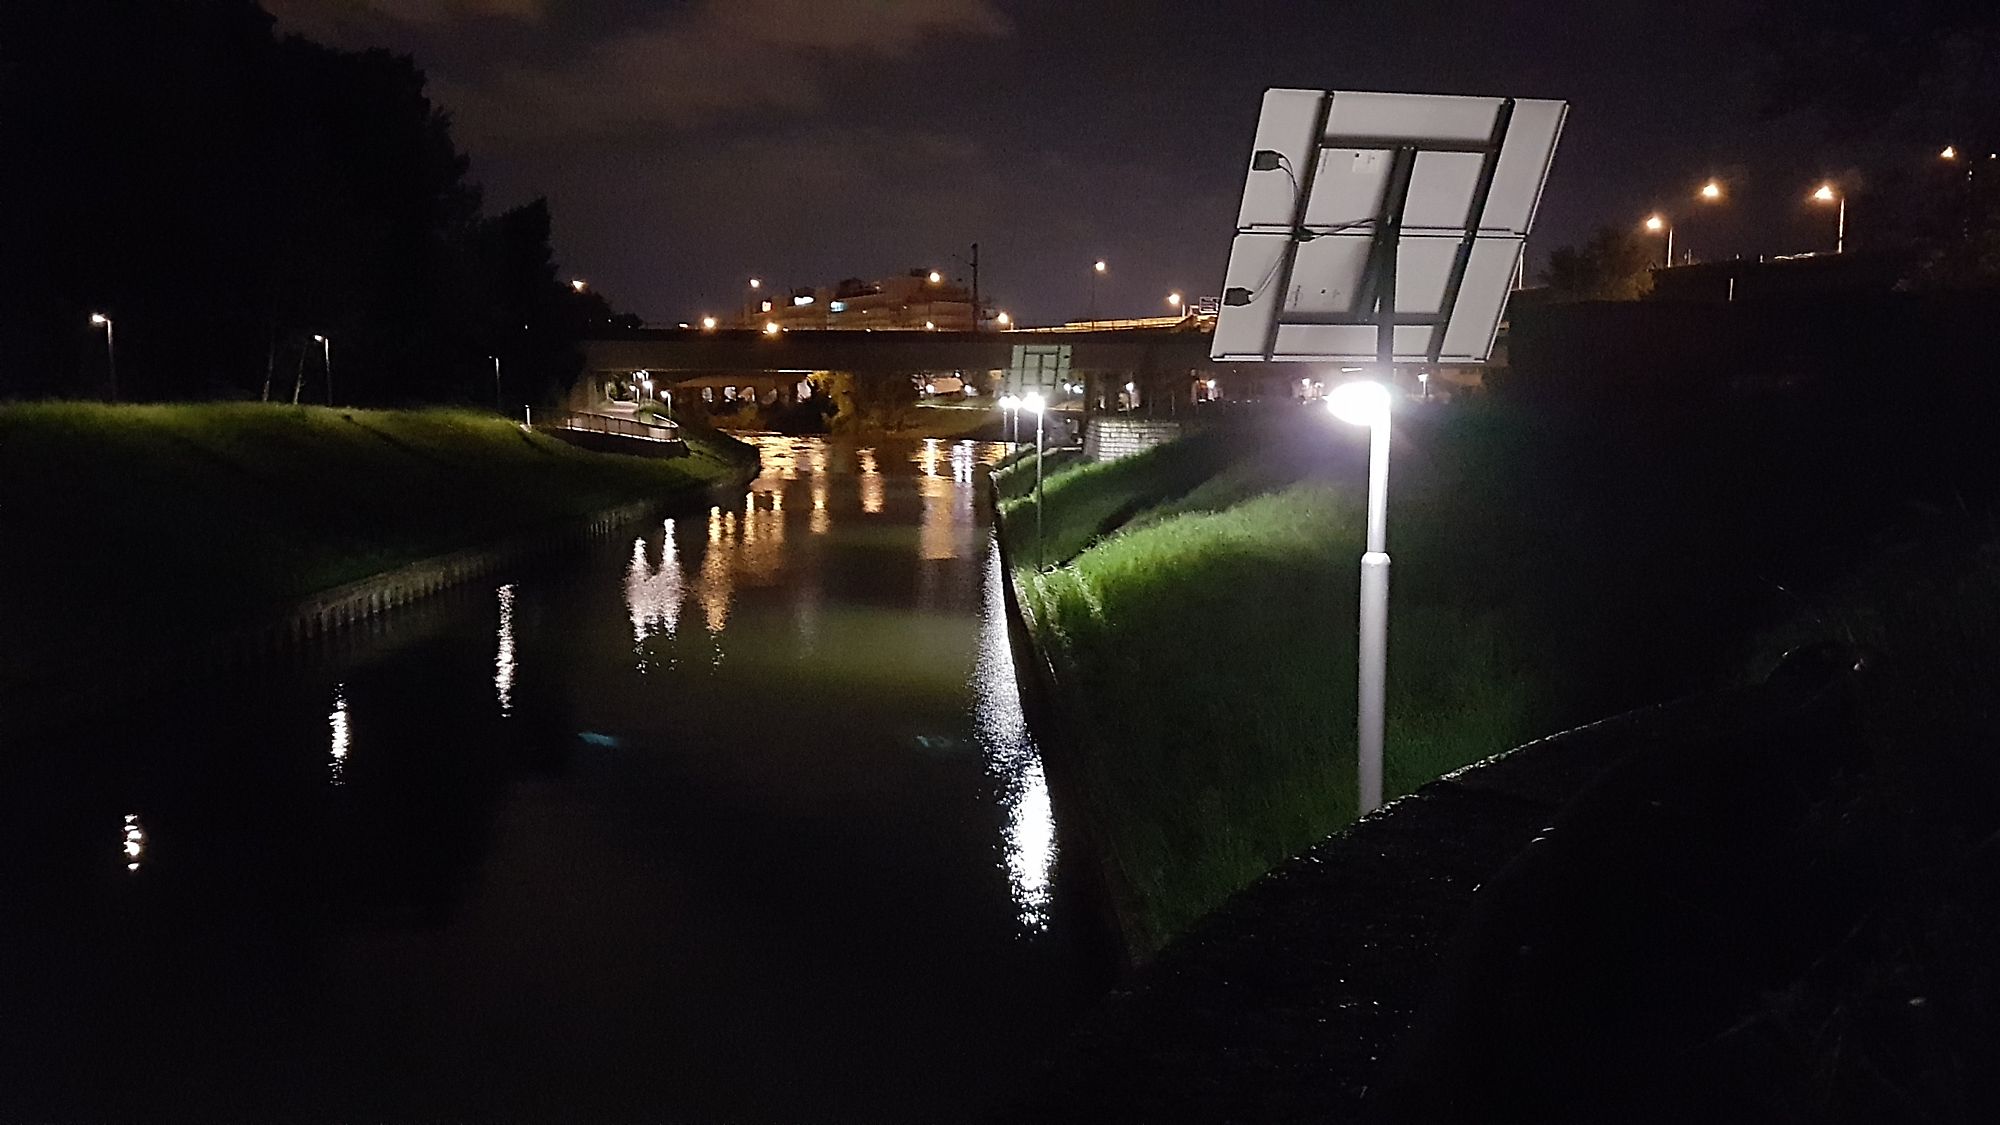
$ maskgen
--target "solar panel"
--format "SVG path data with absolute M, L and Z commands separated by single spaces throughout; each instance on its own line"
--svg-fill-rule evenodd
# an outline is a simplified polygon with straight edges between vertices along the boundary
M 1211 350 L 1217 361 L 1483 362 L 1489 357 L 1507 292 L 1531 226 L 1568 104 L 1550 100 L 1273 89 L 1264 98 Z

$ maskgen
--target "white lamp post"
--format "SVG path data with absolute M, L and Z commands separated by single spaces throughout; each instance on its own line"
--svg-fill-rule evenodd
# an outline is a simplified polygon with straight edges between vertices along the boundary
M 1012 393 L 1001 396 L 998 405 L 1008 416 L 1009 421 L 1010 445 L 1018 447 L 1018 414 L 1021 404 L 1021 399 Z
M 501 368 L 501 359 L 496 355 L 488 358 L 492 358 L 495 384 L 496 406 L 496 412 L 504 413 L 504 409 L 502 397 Z
M 1342 421 L 1371 429 L 1365 554 L 1361 559 L 1360 580 L 1357 734 L 1359 811 L 1365 815 L 1382 805 L 1387 629 L 1390 558 L 1386 551 L 1386 512 L 1390 430 L 1390 391 L 1379 382 L 1355 381 L 1337 385 L 1327 397 L 1328 409 Z
M 1844 254 L 1845 214 L 1845 197 L 1844 192 L 1837 191 L 1831 183 L 1824 183 L 1810 197 L 1812 201 L 1824 203 L 1831 202 L 1838 203 L 1836 254 Z
M 333 403 L 333 378 L 330 355 L 330 340 L 326 335 L 316 334 L 312 337 L 316 342 L 320 342 L 323 347 L 323 361 L 325 372 L 327 391 L 327 402 L 330 407 Z
M 1041 393 L 1036 392 L 1026 395 L 1021 406 L 1035 415 L 1036 445 L 1036 546 L 1037 572 L 1041 571 L 1044 565 L 1043 522 L 1043 420 L 1046 401 Z
M 114 404 L 120 400 L 115 361 L 115 351 L 114 328 L 112 318 L 102 313 L 93 313 L 90 318 L 90 325 L 103 328 L 106 334 L 108 370 L 110 385 L 110 399 Z

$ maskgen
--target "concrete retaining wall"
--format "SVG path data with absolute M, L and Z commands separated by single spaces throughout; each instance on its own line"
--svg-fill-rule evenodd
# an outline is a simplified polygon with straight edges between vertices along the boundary
M 1104 416 L 1096 416 L 1089 420 L 1084 442 L 1084 452 L 1087 459 L 1097 462 L 1112 461 L 1173 440 L 1181 436 L 1184 430 L 1180 422 L 1169 420 Z

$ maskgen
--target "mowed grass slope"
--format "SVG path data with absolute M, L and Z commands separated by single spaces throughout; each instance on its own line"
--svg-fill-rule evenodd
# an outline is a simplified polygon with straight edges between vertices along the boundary
M 30 668 L 162 646 L 163 638 L 214 635 L 259 619 L 289 601 L 408 562 L 545 528 L 620 503 L 693 494 L 755 460 L 753 451 L 721 435 L 695 435 L 689 458 L 660 461 L 586 453 L 490 415 L 453 411 L 374 411 L 239 404 L 148 406 L 44 403 L 0 406 L 0 555 L 9 578 L 0 591 L 0 678 L 12 679 Z
M 1140 946 L 1154 949 L 1274 864 L 1351 820 L 1355 813 L 1355 634 L 1367 437 L 1310 409 L 1202 433 L 1110 465 L 1058 464 L 1044 483 L 1046 572 L 1036 574 L 1032 459 L 997 479 L 1023 605 L 1079 719 L 1080 767 L 1129 892 Z M 1503 409 L 1469 408 L 1399 417 L 1390 481 L 1391 616 L 1387 788 L 1391 796 L 1543 734 L 1676 695 L 1729 674 L 1774 587 L 1762 575 L 1785 574 L 1783 528 L 1767 514 L 1793 503 L 1797 479 L 1741 477 L 1729 458 L 1769 459 L 1769 452 L 1666 426 L 1654 433 Z

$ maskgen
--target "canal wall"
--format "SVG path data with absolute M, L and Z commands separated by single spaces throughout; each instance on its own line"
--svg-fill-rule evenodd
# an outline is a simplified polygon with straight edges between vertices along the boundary
M 1148 953 L 1139 936 L 1144 932 L 1131 905 L 1134 901 L 1130 880 L 1106 829 L 1106 820 L 1095 793 L 1083 776 L 1085 749 L 1082 744 L 1083 717 L 1076 713 L 1076 696 L 1061 684 L 1057 669 L 1039 644 L 1018 592 L 997 492 L 988 473 L 983 489 L 993 523 L 1002 571 L 1003 600 L 1016 680 L 1028 724 L 1035 740 L 1058 812 L 1059 849 L 1073 861 L 1068 870 L 1082 873 L 1084 905 L 1091 911 L 1097 933 L 1108 941 L 1113 970 L 1119 977 L 1130 977 L 1144 962 Z
M 191 670 L 236 667 L 288 653 L 303 652 L 341 635 L 374 626 L 391 613 L 478 580 L 568 552 L 648 519 L 729 501 L 741 494 L 761 469 L 754 461 L 695 494 L 631 502 L 495 543 L 418 560 L 306 597 L 282 608 L 259 623 L 190 645 L 170 656 L 146 655 L 121 663 L 109 656 L 87 676 L 72 675 L 31 685 L 35 708 L 19 710 L 10 717 L 26 724 L 42 715 L 59 716 L 68 706 L 101 704 L 107 690 L 141 693 L 172 686 Z M 116 652 L 116 642 L 106 641 L 104 652 Z
M 1085 458 L 1094 462 L 1113 461 L 1174 440 L 1183 435 L 1185 428 L 1180 421 L 1139 417 L 1097 415 L 1088 419 L 1083 445 Z

